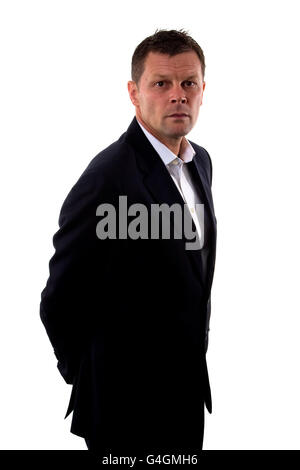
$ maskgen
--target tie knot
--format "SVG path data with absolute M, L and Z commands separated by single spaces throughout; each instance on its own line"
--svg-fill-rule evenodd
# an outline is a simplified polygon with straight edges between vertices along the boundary
M 180 166 L 184 163 L 183 162 L 179 157 L 177 157 L 169 163 L 171 164 L 169 165 L 174 166 Z

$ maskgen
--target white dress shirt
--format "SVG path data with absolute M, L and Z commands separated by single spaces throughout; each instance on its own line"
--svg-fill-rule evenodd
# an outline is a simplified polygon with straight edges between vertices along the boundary
M 186 204 L 194 221 L 199 238 L 201 242 L 201 237 L 204 232 L 201 220 L 196 209 L 196 204 L 202 204 L 192 182 L 189 171 L 185 163 L 192 161 L 193 158 L 196 153 L 189 141 L 184 137 L 183 137 L 180 149 L 180 157 L 176 156 L 170 149 L 145 129 L 143 125 L 137 120 L 144 133 L 165 164 L 184 201 Z

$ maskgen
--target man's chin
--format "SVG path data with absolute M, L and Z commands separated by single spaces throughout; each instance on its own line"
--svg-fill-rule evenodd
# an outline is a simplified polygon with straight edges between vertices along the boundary
M 166 133 L 167 134 L 169 138 L 174 138 L 174 139 L 182 137 L 186 135 L 190 132 L 191 128 L 190 126 L 173 126 L 173 127 L 168 129 Z

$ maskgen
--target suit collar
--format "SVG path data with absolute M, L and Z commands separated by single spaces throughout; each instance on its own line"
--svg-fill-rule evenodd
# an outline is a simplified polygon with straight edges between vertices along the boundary
M 155 198 L 161 203 L 166 202 L 170 205 L 175 202 L 182 204 L 184 202 L 175 184 L 170 176 L 167 168 L 157 151 L 152 145 L 144 133 L 135 116 L 125 133 L 125 140 L 135 149 L 137 164 L 145 178 L 145 183 Z M 214 223 L 214 215 L 213 202 L 211 196 L 210 186 L 203 163 L 203 157 L 199 147 L 192 143 L 196 153 L 191 162 L 187 163 L 190 169 L 194 174 L 201 187 L 204 199 L 204 203 L 209 207 L 209 211 Z
M 180 204 L 184 210 L 184 201 L 169 173 L 167 168 L 157 152 L 151 144 L 138 123 L 136 117 L 134 117 L 125 134 L 125 140 L 135 151 L 137 164 L 143 176 L 143 182 L 155 201 L 160 204 L 166 203 L 170 206 L 175 203 Z M 213 229 L 212 246 L 213 260 L 215 256 L 216 230 L 216 226 L 210 187 L 202 160 L 201 148 L 193 144 L 196 151 L 196 154 L 191 162 L 187 163 L 196 178 L 196 180 L 202 189 L 202 193 L 204 198 L 203 203 L 208 208 L 207 213 L 211 220 Z M 190 257 L 201 278 L 202 273 L 200 265 L 199 250 L 187 250 L 187 253 Z M 208 286 L 207 292 L 209 292 L 212 281 L 214 266 L 214 261 L 210 264 Z M 194 232 L 196 228 L 192 220 Z
M 183 205 L 184 201 L 181 196 L 174 182 L 170 176 L 169 171 L 158 153 L 146 136 L 137 121 L 136 117 L 134 117 L 126 133 L 125 139 L 134 149 L 136 153 L 136 161 L 139 168 L 143 175 L 144 183 L 145 184 L 155 200 L 161 204 L 166 203 L 169 205 L 176 203 Z
M 147 130 L 138 119 L 136 120 L 150 142 L 165 164 L 166 165 L 170 164 L 175 159 L 181 160 L 181 163 L 186 163 L 191 161 L 196 153 L 189 141 L 184 137 L 182 140 L 179 153 L 180 154 L 180 158 L 174 153 L 164 144 Z

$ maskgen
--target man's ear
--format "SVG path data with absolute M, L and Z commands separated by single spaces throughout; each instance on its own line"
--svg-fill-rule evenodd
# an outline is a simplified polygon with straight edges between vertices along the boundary
M 205 88 L 206 82 L 204 81 L 203 80 L 202 87 L 201 100 L 200 105 L 201 107 L 203 100 L 203 93 Z
M 138 106 L 139 105 L 138 96 L 138 88 L 136 82 L 132 81 L 128 81 L 127 87 L 128 89 L 130 99 L 134 106 Z

